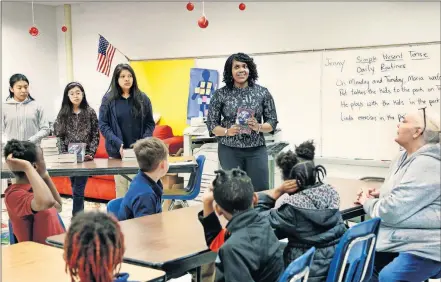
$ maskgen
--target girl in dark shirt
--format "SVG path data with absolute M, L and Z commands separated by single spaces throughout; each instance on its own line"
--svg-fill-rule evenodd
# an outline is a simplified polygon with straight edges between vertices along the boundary
M 238 167 L 246 172 L 251 179 L 255 190 L 260 191 L 269 189 L 268 157 L 263 133 L 274 132 L 278 123 L 275 104 L 271 94 L 266 88 L 256 84 L 258 77 L 257 68 L 252 58 L 244 53 L 230 55 L 225 64 L 223 81 L 227 84 L 215 92 L 211 100 L 207 118 L 207 125 L 209 132 L 218 138 L 218 152 L 220 163 L 223 169 L 228 170 Z M 243 130 L 238 125 L 236 120 L 241 121 Z
M 61 109 L 54 124 L 54 132 L 56 136 L 60 138 L 61 146 L 61 151 L 65 154 L 68 150 L 69 143 L 86 143 L 86 150 L 85 161 L 89 161 L 93 159 L 98 147 L 100 137 L 99 133 L 97 116 L 94 110 L 88 104 L 83 86 L 77 82 L 70 82 L 65 88 Z M 76 176 L 70 177 L 72 189 L 73 204 L 72 217 L 84 209 L 84 190 L 89 176 Z
M 153 117 L 152 106 L 150 100 L 145 93 L 141 92 L 138 86 L 135 74 L 131 66 L 127 64 L 118 64 L 114 71 L 108 92 L 104 96 L 100 107 L 99 122 L 99 127 L 106 140 L 106 151 L 111 158 L 123 158 L 123 150 L 129 148 L 138 140 L 152 136 L 155 128 L 155 123 Z M 116 174 L 115 178 L 117 198 L 122 197 L 127 193 L 129 182 L 123 177 Z M 132 174 L 130 178 L 135 177 Z

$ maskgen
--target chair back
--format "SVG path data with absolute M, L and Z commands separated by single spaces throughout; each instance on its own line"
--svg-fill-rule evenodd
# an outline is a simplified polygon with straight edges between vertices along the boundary
M 372 275 L 377 237 L 381 221 L 380 218 L 374 218 L 369 220 L 359 223 L 347 230 L 337 246 L 333 259 L 329 268 L 327 282 L 358 282 L 369 281 Z
M 282 275 L 279 280 L 279 282 L 294 282 L 301 281 L 305 282 L 309 280 L 308 279 L 310 269 L 313 259 L 316 248 L 312 247 L 304 254 L 292 262 L 291 262 Z
M 205 155 L 199 155 L 196 160 L 198 166 L 196 172 L 192 173 L 188 182 L 188 184 L 186 188 L 185 189 L 188 193 L 176 195 L 170 194 L 163 194 L 162 199 L 169 200 L 193 200 L 199 195 L 201 186 L 203 172 L 204 164 L 206 159 Z
M 117 198 L 109 201 L 107 204 L 107 213 L 112 213 L 116 218 L 118 215 L 118 214 L 123 198 L 122 196 L 121 198 Z

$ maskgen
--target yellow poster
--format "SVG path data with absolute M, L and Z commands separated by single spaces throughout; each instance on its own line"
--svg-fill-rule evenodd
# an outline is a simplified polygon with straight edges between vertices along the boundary
M 159 124 L 164 125 L 168 125 L 172 128 L 174 135 L 183 135 L 183 131 L 187 126 L 186 122 L 187 114 L 188 93 L 190 78 L 190 70 L 195 64 L 195 59 L 178 59 L 176 60 L 134 61 L 130 63 L 134 70 L 138 81 L 138 85 L 141 90 L 147 94 L 151 101 L 154 114 L 159 114 L 161 117 Z

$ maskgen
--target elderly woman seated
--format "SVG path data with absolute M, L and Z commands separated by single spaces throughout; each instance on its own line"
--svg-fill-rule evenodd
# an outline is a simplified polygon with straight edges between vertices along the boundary
M 413 113 L 407 114 L 399 124 L 395 141 L 405 149 L 391 165 L 389 174 L 379 191 L 372 189 L 361 191 L 358 195 L 357 202 L 362 205 L 366 213 L 372 217 L 381 217 L 381 224 L 377 244 L 374 275 L 379 273 L 379 280 L 391 282 L 396 281 L 422 281 L 435 276 L 439 276 L 441 272 L 441 209 L 440 162 L 440 119 L 429 114 L 425 108 Z

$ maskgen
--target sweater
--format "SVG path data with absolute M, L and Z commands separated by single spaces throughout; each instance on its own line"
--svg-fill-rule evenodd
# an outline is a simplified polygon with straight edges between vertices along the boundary
M 22 141 L 29 141 L 36 144 L 40 143 L 42 138 L 47 137 L 50 133 L 49 124 L 44 113 L 44 109 L 36 101 L 29 98 L 22 102 L 18 102 L 12 98 L 7 98 L 2 107 L 2 144 L 4 145 L 8 140 L 15 139 Z
M 98 119 L 94 110 L 90 106 L 86 109 L 82 109 L 78 114 L 71 112 L 67 118 L 66 124 L 63 123 L 59 114 L 54 124 L 54 132 L 56 136 L 60 138 L 61 144 L 61 150 L 63 153 L 67 152 L 69 143 L 86 143 L 86 154 L 94 157 L 98 147 L 100 136 L 98 126 Z
M 427 144 L 409 156 L 405 151 L 391 165 L 389 174 L 381 188 L 379 198 L 371 198 L 366 201 L 363 206 L 366 213 L 373 217 L 381 217 L 381 222 L 377 244 L 377 251 L 386 252 L 407 252 L 425 258 L 441 262 L 441 197 L 440 174 L 440 144 Z
M 107 93 L 103 97 L 99 112 L 99 128 L 105 139 L 105 147 L 109 156 L 113 158 L 121 158 L 120 151 L 121 146 L 123 143 L 123 136 L 121 128 L 118 122 L 116 106 L 116 101 L 110 99 L 111 93 Z M 142 99 L 143 117 L 140 117 L 141 121 L 141 130 L 140 135 L 136 138 L 137 140 L 149 137 L 151 137 L 155 128 L 155 123 L 153 118 L 152 107 L 150 100 L 143 92 L 141 95 Z

